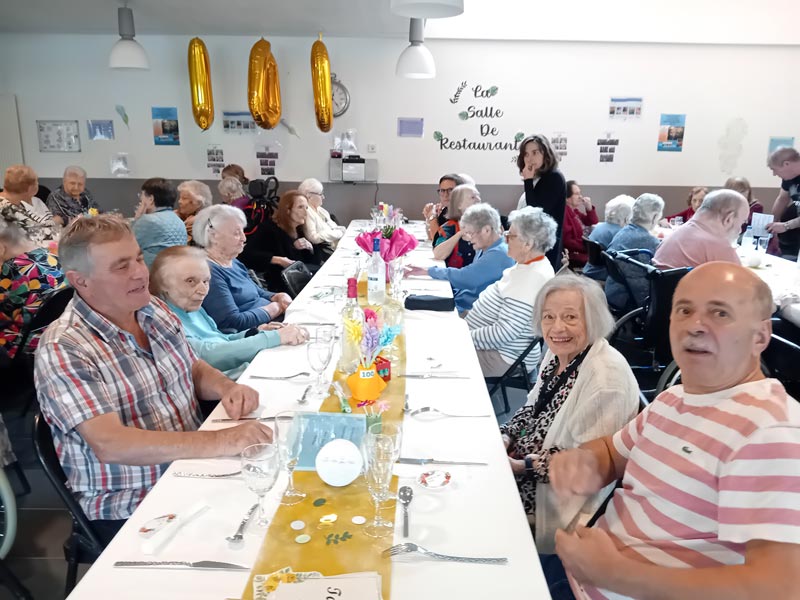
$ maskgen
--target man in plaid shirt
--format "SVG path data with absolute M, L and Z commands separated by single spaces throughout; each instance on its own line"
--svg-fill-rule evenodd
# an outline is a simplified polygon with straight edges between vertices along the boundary
M 197 399 L 220 398 L 230 418 L 239 418 L 258 407 L 258 393 L 250 387 L 238 385 L 200 359 L 191 350 L 177 317 L 148 292 L 149 274 L 140 249 L 127 223 L 116 215 L 77 218 L 61 236 L 59 254 L 67 278 L 77 293 L 61 317 L 49 327 L 41 340 L 35 360 L 35 380 L 41 410 L 53 433 L 55 446 L 71 488 L 101 538 L 109 542 L 173 459 L 237 456 L 248 445 L 272 441 L 272 431 L 254 421 L 220 431 L 196 431 L 201 422 Z

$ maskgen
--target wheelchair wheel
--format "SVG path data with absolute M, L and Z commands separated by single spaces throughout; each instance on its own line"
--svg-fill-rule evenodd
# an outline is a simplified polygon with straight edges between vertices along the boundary
M 4 470 L 0 467 L 0 559 L 4 559 L 9 552 L 15 539 L 17 523 L 17 513 L 15 495 Z

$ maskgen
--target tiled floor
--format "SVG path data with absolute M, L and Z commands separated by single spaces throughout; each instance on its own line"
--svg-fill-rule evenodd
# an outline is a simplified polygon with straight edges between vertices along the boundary
M 36 600 L 60 600 L 64 598 L 63 594 L 66 569 L 62 547 L 70 531 L 71 523 L 69 515 L 41 469 L 35 456 L 31 437 L 32 427 L 32 411 L 21 419 L 16 411 L 2 412 L 18 459 L 32 488 L 31 493 L 18 498 L 18 528 L 15 543 L 5 562 L 27 588 Z M 512 413 L 498 417 L 501 422 L 510 417 L 525 401 L 525 394 L 519 390 L 508 390 Z M 11 599 L 10 592 L 0 584 L 0 600 Z M 502 400 L 498 393 L 495 402 L 495 407 L 502 411 Z M 89 567 L 79 569 L 79 577 Z

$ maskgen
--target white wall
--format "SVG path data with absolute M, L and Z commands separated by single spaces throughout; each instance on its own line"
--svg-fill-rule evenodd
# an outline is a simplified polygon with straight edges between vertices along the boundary
M 566 175 L 588 185 L 716 185 L 727 177 L 720 165 L 721 140 L 730 124 L 740 118 L 747 125 L 734 171 L 750 178 L 754 186 L 774 186 L 777 182 L 764 166 L 769 135 L 800 135 L 800 116 L 796 108 L 800 84 L 792 75 L 800 57 L 799 47 L 436 40 L 428 42 L 437 62 L 438 78 L 430 81 L 408 81 L 394 77 L 395 60 L 405 44 L 399 40 L 334 38 L 326 39 L 333 69 L 351 90 L 351 110 L 334 124 L 336 129 L 357 128 L 363 154 L 367 143 L 377 143 L 381 183 L 429 183 L 446 171 L 468 172 L 483 184 L 512 184 L 519 181 L 509 152 L 441 151 L 432 136 L 435 129 L 455 138 L 479 139 L 479 121 L 460 121 L 457 113 L 472 103 L 466 89 L 458 106 L 448 102 L 461 81 L 500 88 L 491 104 L 505 112 L 494 124 L 503 140 L 513 139 L 515 132 L 564 132 L 569 138 L 569 155 L 562 164 Z M 25 158 L 42 176 L 58 176 L 67 164 L 78 162 L 94 177 L 109 177 L 109 154 L 120 151 L 130 152 L 135 177 L 210 178 L 205 162 L 206 143 L 223 144 L 226 162 L 240 162 L 251 176 L 256 175 L 253 148 L 255 143 L 280 143 L 279 179 L 298 180 L 311 176 L 327 180 L 327 150 L 332 136 L 319 132 L 314 123 L 309 66 L 310 39 L 269 37 L 279 66 L 285 118 L 296 127 L 303 139 L 292 138 L 282 127 L 256 136 L 223 134 L 222 109 L 246 110 L 246 73 L 248 53 L 255 38 L 207 36 L 217 117 L 210 131 L 201 132 L 191 117 L 186 61 L 187 36 L 140 36 L 153 64 L 150 72 L 112 71 L 105 66 L 114 36 L 0 35 L 2 93 L 17 94 Z M 82 154 L 38 153 L 35 119 L 80 119 L 83 150 Z M 153 146 L 150 106 L 178 106 L 182 141 L 179 147 Z M 656 153 L 659 113 L 688 113 L 683 153 Z M 608 100 L 611 95 L 642 95 L 646 101 L 640 121 L 608 121 Z M 114 118 L 117 140 L 93 143 L 86 138 L 86 119 Z M 425 134 L 423 139 L 399 139 L 395 134 L 397 116 L 424 116 Z M 621 140 L 616 162 L 599 164 L 596 141 L 610 132 Z M 114 112 L 115 104 L 124 104 L 131 119 L 129 131 Z

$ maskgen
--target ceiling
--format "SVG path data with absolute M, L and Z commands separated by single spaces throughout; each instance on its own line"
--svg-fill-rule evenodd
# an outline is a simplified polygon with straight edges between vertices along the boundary
M 407 37 L 409 20 L 390 14 L 389 0 L 131 0 L 126 4 L 133 10 L 137 35 L 161 34 L 192 35 L 275 35 L 306 36 L 321 32 L 331 36 L 360 37 Z M 28 33 L 115 34 L 117 30 L 117 8 L 123 4 L 115 0 L 5 0 L 0 3 L 0 32 Z

